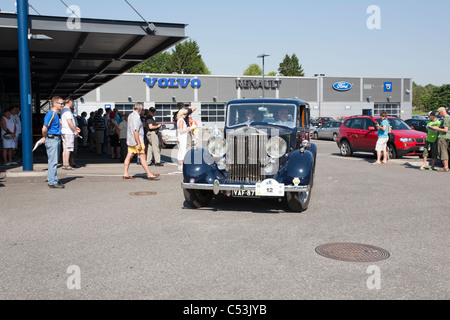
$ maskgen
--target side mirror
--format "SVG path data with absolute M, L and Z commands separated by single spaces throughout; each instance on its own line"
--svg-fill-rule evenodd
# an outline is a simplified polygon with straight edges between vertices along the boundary
M 409 127 L 414 130 L 414 127 L 412 126 Z
M 368 129 L 370 131 L 375 131 L 375 128 L 373 126 L 369 126 Z

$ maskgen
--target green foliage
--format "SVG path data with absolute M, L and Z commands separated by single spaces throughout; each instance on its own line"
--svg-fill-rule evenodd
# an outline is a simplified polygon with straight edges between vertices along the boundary
M 285 58 L 283 60 L 280 64 L 278 70 L 281 75 L 286 76 L 295 76 L 302 77 L 304 76 L 304 72 L 297 56 L 294 54 L 290 57 L 286 54 Z
M 176 45 L 170 57 L 167 62 L 166 67 L 169 73 L 200 74 L 210 74 L 210 72 L 202 59 L 199 48 L 198 44 L 193 40 L 188 40 L 183 42 Z
M 262 74 L 262 70 L 259 66 L 259 65 L 255 63 L 250 65 L 249 65 L 247 69 L 243 72 L 243 75 L 252 76 L 261 76 Z
M 450 84 L 447 84 L 440 87 L 434 86 L 430 84 L 424 87 L 416 85 L 417 84 L 413 83 L 413 105 L 416 109 L 420 109 L 428 111 L 434 111 L 438 108 L 442 106 L 450 106 Z
M 132 73 L 161 73 L 168 74 L 175 73 L 182 74 L 180 73 L 189 74 L 210 74 L 210 72 L 202 59 L 198 44 L 193 40 L 188 40 L 181 43 L 177 44 L 171 53 L 165 52 L 159 54 L 145 61 L 139 65 L 128 71 Z
M 171 55 L 167 52 L 162 52 L 149 59 L 146 60 L 137 66 L 133 68 L 128 72 L 132 73 L 169 73 L 166 67 L 167 61 Z

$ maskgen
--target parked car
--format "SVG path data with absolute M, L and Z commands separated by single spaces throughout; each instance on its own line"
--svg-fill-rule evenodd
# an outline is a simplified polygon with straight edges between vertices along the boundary
M 329 121 L 323 125 L 318 128 L 315 128 L 312 132 L 312 138 L 317 139 L 330 139 L 336 142 L 338 134 L 340 125 L 341 126 L 342 122 L 336 121 Z
M 331 121 L 335 121 L 335 119 L 331 117 L 319 117 L 314 120 L 321 125 L 325 124 L 327 122 Z
M 313 184 L 317 150 L 316 145 L 309 142 L 309 117 L 310 109 L 309 104 L 301 100 L 287 99 L 239 99 L 227 102 L 225 124 L 223 136 L 214 136 L 209 139 L 204 149 L 199 147 L 189 150 L 184 159 L 182 188 L 186 202 L 193 208 L 197 208 L 208 205 L 212 198 L 218 196 L 235 197 L 285 199 L 290 210 L 298 212 L 306 210 L 310 201 Z M 256 114 L 260 113 L 260 120 L 250 121 L 245 114 L 246 109 L 252 109 Z M 284 123 L 277 117 L 280 111 L 280 117 L 286 117 L 288 121 Z
M 339 129 L 337 144 L 343 156 L 351 156 L 353 152 L 370 152 L 376 154 L 375 147 L 378 137 L 375 122 L 381 123 L 381 117 L 359 116 L 355 116 L 349 118 L 343 123 Z M 414 155 L 421 156 L 423 153 L 425 142 L 426 134 L 422 132 L 411 129 L 406 123 L 399 118 L 395 117 L 388 117 L 392 130 L 388 144 L 389 158 L 393 159 L 398 157 Z
M 429 121 L 430 120 L 424 119 L 417 119 L 411 118 L 413 119 L 409 119 L 405 120 L 406 125 L 407 124 L 413 129 L 418 131 L 427 132 L 426 125 Z
M 173 147 L 178 144 L 177 143 L 177 139 L 176 124 L 173 122 L 162 122 L 161 130 L 160 131 L 161 139 L 163 143 L 162 147 L 164 148 L 169 147 Z

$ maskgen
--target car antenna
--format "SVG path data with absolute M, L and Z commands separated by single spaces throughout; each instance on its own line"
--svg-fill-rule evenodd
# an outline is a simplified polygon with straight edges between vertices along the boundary
M 124 1 L 142 18 L 144 22 L 146 22 L 148 26 L 146 29 L 147 33 L 154 33 L 156 29 L 156 27 L 153 23 L 146 21 L 144 17 L 126 0 Z

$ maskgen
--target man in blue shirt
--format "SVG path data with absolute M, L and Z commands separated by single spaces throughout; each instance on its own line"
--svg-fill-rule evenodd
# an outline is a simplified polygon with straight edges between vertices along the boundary
M 381 122 L 380 124 L 376 123 L 376 126 L 378 130 L 378 138 L 375 149 L 377 153 L 377 161 L 372 164 L 380 164 L 382 163 L 387 164 L 388 162 L 388 155 L 387 144 L 389 137 L 388 132 L 389 134 L 389 123 L 387 119 L 387 113 L 384 111 L 380 112 Z M 383 152 L 383 160 L 381 163 L 381 156 Z
M 48 158 L 48 171 L 47 178 L 48 184 L 50 188 L 64 188 L 64 185 L 59 183 L 57 176 L 57 171 L 58 157 L 60 153 L 61 127 L 59 115 L 64 105 L 64 100 L 58 96 L 54 96 L 51 101 L 52 105 L 51 111 L 50 109 L 45 116 L 43 125 L 42 129 L 42 133 L 44 140 Z

